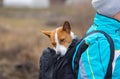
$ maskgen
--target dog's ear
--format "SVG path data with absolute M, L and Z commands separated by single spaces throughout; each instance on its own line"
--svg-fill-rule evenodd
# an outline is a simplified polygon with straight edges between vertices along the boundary
M 70 33 L 71 29 L 70 23 L 67 21 L 65 21 L 63 25 L 63 30 L 69 33 Z
M 41 32 L 49 37 L 50 37 L 51 33 L 51 31 L 41 31 Z

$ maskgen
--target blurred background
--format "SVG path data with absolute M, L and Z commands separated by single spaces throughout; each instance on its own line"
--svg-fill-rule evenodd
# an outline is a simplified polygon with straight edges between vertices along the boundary
M 91 0 L 0 0 L 0 79 L 38 79 L 38 77 L 39 59 L 41 55 L 44 48 L 48 47 L 52 47 L 49 40 L 46 36 L 41 33 L 41 30 L 51 30 L 59 26 L 63 25 L 64 21 L 68 20 L 71 24 L 72 30 L 79 38 L 83 36 L 88 29 L 92 23 L 95 12 L 91 5 Z

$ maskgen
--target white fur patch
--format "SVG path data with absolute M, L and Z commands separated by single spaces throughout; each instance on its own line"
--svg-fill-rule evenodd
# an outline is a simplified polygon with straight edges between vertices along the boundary
M 76 37 L 72 31 L 70 34 L 73 40 L 75 37 Z
M 58 35 L 57 31 L 59 30 L 57 29 L 56 28 L 55 38 L 56 46 L 55 50 L 57 54 L 61 54 L 59 55 L 64 56 L 66 54 L 67 48 L 64 46 L 59 44 Z

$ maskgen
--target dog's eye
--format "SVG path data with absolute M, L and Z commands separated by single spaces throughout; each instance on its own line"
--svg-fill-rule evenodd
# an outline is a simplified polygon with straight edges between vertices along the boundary
M 61 39 L 60 42 L 61 43 L 65 41 L 65 39 Z
M 53 46 L 56 47 L 56 43 L 52 43 Z

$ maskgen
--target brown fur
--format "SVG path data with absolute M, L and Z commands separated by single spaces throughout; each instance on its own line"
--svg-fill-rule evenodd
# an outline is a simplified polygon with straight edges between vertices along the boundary
M 72 38 L 70 34 L 71 30 L 71 29 L 70 25 L 68 21 L 65 21 L 63 25 L 64 26 L 61 26 L 54 30 L 50 31 L 42 31 L 42 33 L 43 33 L 49 37 L 52 45 L 55 47 L 56 47 L 55 37 L 56 29 L 57 31 L 59 44 L 63 45 L 67 48 L 72 40 Z

